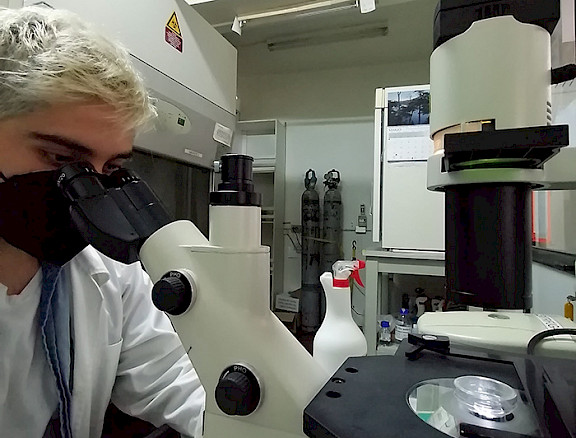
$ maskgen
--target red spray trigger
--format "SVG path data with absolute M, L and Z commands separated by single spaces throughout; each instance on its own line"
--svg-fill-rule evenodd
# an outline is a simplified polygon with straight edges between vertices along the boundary
M 359 273 L 359 270 L 365 268 L 365 262 L 360 260 L 358 260 L 358 264 L 359 264 L 358 268 L 354 270 L 351 274 L 351 276 L 360 286 L 364 287 L 364 285 L 361 280 Z
M 355 260 L 351 261 L 336 261 L 332 267 L 334 272 L 333 277 L 333 287 L 349 287 L 349 277 L 351 277 L 356 281 L 363 287 L 364 286 L 359 276 L 358 270 L 365 268 L 365 262 L 360 260 Z

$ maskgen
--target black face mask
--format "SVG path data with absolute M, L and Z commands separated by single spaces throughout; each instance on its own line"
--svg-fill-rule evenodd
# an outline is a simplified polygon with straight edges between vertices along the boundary
M 4 178 L 4 182 L 0 182 L 0 236 L 11 245 L 24 251 L 42 261 L 63 265 L 85 248 L 87 244 L 71 221 L 70 210 L 70 204 L 61 193 L 56 184 L 56 171 L 43 171 L 14 176 L 10 178 Z

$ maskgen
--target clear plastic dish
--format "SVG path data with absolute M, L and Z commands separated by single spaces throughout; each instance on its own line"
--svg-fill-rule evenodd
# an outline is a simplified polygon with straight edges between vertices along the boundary
M 508 385 L 502 382 L 493 379 L 480 376 L 464 376 L 454 379 L 455 393 L 456 398 L 462 403 L 475 415 L 488 419 L 497 419 L 506 417 L 514 411 L 518 400 L 517 391 Z

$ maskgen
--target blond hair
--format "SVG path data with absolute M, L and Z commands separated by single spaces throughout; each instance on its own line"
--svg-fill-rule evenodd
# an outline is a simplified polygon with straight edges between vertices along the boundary
M 127 50 L 103 36 L 70 12 L 40 7 L 29 7 L 20 9 L 0 9 L 0 120 L 26 113 L 58 103 L 86 101 L 96 101 L 111 105 L 115 110 L 114 117 L 121 121 L 127 129 L 136 129 L 145 125 L 155 114 L 151 99 L 142 79 L 132 65 Z

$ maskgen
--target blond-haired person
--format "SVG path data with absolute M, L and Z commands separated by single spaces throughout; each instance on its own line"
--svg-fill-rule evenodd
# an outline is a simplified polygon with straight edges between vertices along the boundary
M 71 13 L 44 8 L 0 9 L 0 404 L 0 428 L 2 436 L 36 438 L 55 436 L 83 438 L 100 437 L 105 412 L 110 400 L 123 411 L 157 425 L 167 424 L 184 435 L 200 437 L 205 393 L 193 368 L 166 316 L 153 307 L 150 296 L 151 282 L 138 264 L 126 265 L 112 260 L 76 239 L 66 220 L 55 221 L 64 213 L 55 210 L 50 198 L 51 190 L 42 175 L 68 162 L 87 160 L 100 172 L 109 174 L 130 157 L 134 133 L 156 115 L 145 87 L 132 65 L 125 50 L 93 30 Z

